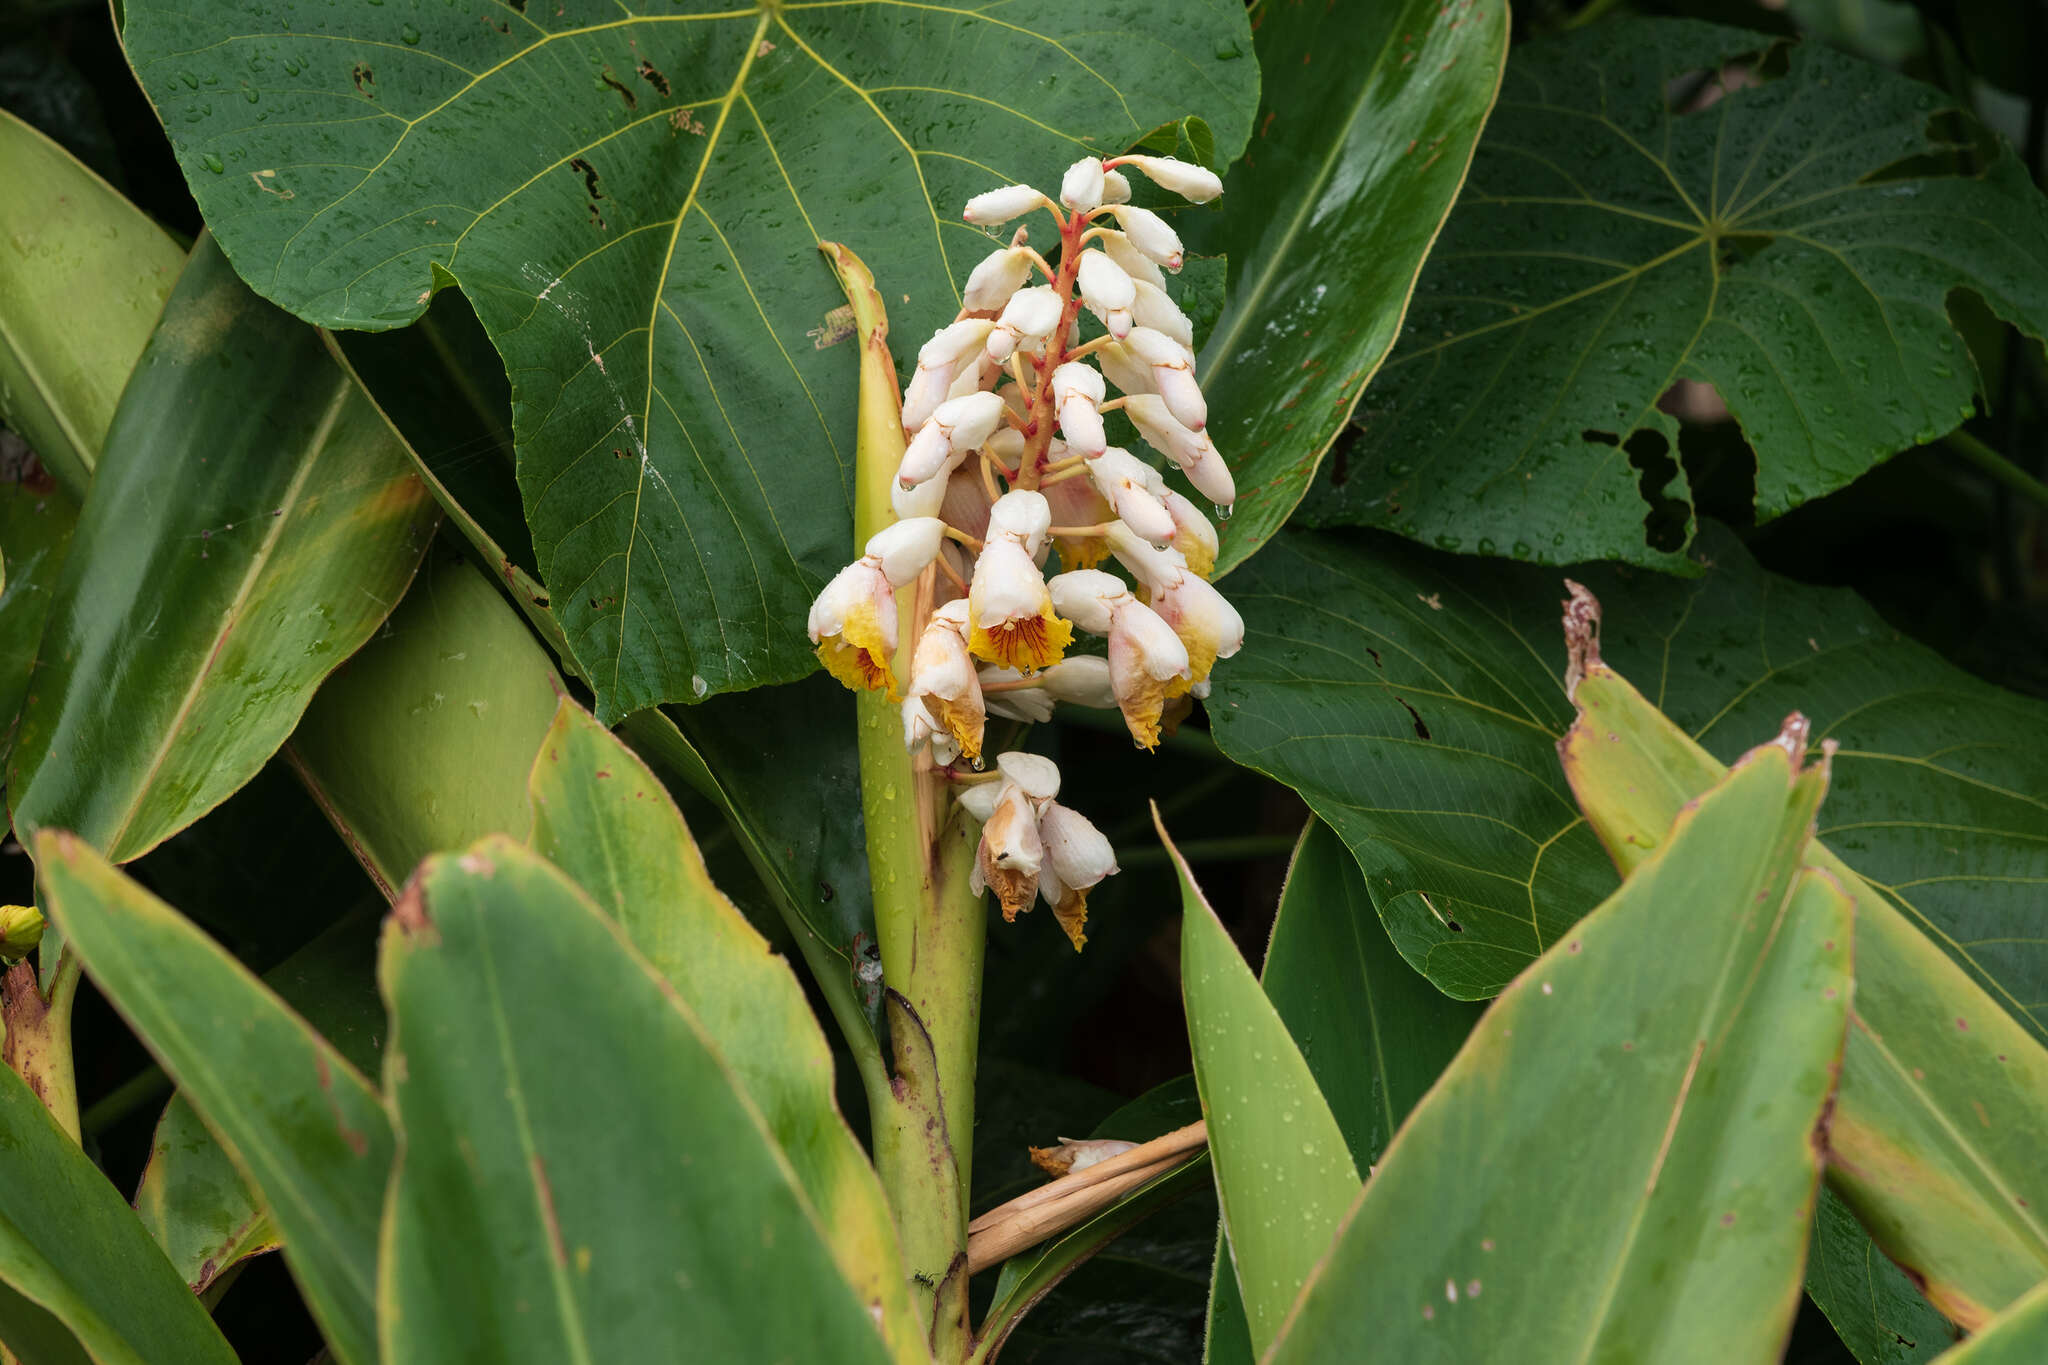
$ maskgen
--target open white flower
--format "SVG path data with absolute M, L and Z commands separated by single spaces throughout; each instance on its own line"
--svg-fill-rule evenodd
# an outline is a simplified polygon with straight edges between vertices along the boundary
M 1052 519 L 1045 496 L 1031 490 L 1014 489 L 994 503 L 982 551 L 977 559 L 970 591 L 970 648 L 975 657 L 1027 673 L 1057 663 L 1072 640 L 1072 626 L 1056 614 L 1036 557 L 1045 546 Z
M 968 603 L 963 599 L 956 599 L 933 610 L 913 654 L 910 697 L 921 700 L 936 724 L 952 738 L 961 753 L 971 760 L 980 757 L 985 723 L 985 709 L 978 673 L 967 647 Z
M 1159 738 L 1162 713 L 1168 700 L 1183 691 L 1191 680 L 1189 652 L 1171 626 L 1114 576 L 1097 570 L 1081 570 L 1060 574 L 1049 585 L 1060 610 L 1084 630 L 1109 638 L 1108 667 L 1112 692 L 1135 741 L 1144 748 L 1156 748 Z
M 1194 573 L 1178 550 L 1156 548 L 1126 528 L 1113 524 L 1106 535 L 1113 553 L 1146 586 L 1150 606 L 1186 647 L 1190 678 L 1197 683 L 1207 680 L 1217 659 L 1233 656 L 1242 645 L 1245 627 L 1241 616 L 1213 585 Z
M 1087 894 L 1093 887 L 1119 870 L 1112 845 L 1094 824 L 1078 812 L 1055 801 L 1048 801 L 1039 817 L 1038 830 L 1042 852 L 1038 889 L 1078 953 L 1086 943 Z
M 892 663 L 898 632 L 895 590 L 909 583 L 937 556 L 946 525 L 933 517 L 895 523 L 870 538 L 862 557 L 840 571 L 819 594 L 809 613 L 808 632 L 821 661 L 836 678 L 853 690 L 884 690 L 893 700 L 896 694 Z

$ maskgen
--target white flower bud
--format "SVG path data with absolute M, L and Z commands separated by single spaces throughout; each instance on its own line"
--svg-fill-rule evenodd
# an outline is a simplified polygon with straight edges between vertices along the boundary
M 1061 779 L 1057 765 L 1048 757 L 1017 751 L 1009 751 L 997 756 L 997 767 L 1007 781 L 1013 783 L 1035 802 L 1049 801 L 1059 794 Z
M 970 198 L 961 215 L 966 222 L 986 226 L 998 225 L 1040 207 L 1051 207 L 1051 202 L 1042 193 L 1028 185 L 1015 184 L 988 191 Z
M 1089 655 L 1078 655 L 1066 659 L 1040 674 L 1040 690 L 1053 701 L 1070 703 L 1099 709 L 1114 707 L 1117 703 L 1112 689 L 1110 667 L 1106 658 Z
M 1206 579 L 1214 567 L 1220 548 L 1220 542 L 1214 526 L 1194 504 L 1177 492 L 1169 489 L 1160 495 L 1162 503 L 1177 527 L 1172 546 L 1181 552 L 1193 573 Z
M 1082 253 L 1078 270 L 1079 292 L 1085 304 L 1105 313 L 1128 311 L 1135 300 L 1135 288 L 1130 276 L 1102 251 L 1090 248 Z
M 963 787 L 958 790 L 956 798 L 962 809 L 978 822 L 986 823 L 992 815 L 1007 784 L 994 781 L 981 781 Z
M 1174 520 L 1149 487 L 1157 474 L 1147 465 L 1119 447 L 1108 447 L 1101 456 L 1090 461 L 1087 467 L 1092 481 L 1120 520 L 1146 540 L 1162 545 L 1170 543 L 1178 532 Z
M 1019 246 L 999 249 L 978 263 L 970 275 L 962 297 L 962 307 L 973 312 L 998 309 L 1030 278 L 1032 266 L 1031 254 L 1027 248 Z
M 1104 186 L 1102 202 L 1111 205 L 1129 203 L 1131 196 L 1131 187 L 1128 179 L 1116 170 L 1106 170 L 1104 174 Z
M 1135 281 L 1142 280 L 1160 288 L 1164 288 L 1164 276 L 1157 265 L 1137 248 L 1123 232 L 1104 228 L 1096 239 L 1098 246 Z
M 1022 345 L 1045 338 L 1058 327 L 1064 305 L 1062 298 L 1050 285 L 1018 290 L 1010 297 L 986 343 L 986 354 L 998 362 L 1005 360 Z
M 1106 437 L 1098 408 L 1106 393 L 1102 376 L 1094 368 L 1079 362 L 1069 362 L 1057 367 L 1052 376 L 1052 391 L 1059 428 L 1072 453 L 1088 456 L 1099 455 L 1106 447 Z
M 1132 155 L 1118 158 L 1115 165 L 1134 167 L 1161 187 L 1195 204 L 1207 203 L 1224 192 L 1220 178 L 1205 168 L 1170 157 Z
M 1070 210 L 1081 213 L 1090 212 L 1102 203 L 1105 189 L 1105 171 L 1101 158 L 1091 156 L 1078 161 L 1068 168 L 1063 178 L 1060 195 L 1061 203 Z
M 898 469 L 898 484 L 907 490 L 931 479 L 953 458 L 981 447 L 1001 424 L 1006 405 L 994 392 L 978 391 L 942 403 L 908 445 Z
M 1011 538 L 1033 556 L 1039 551 L 1052 524 L 1050 507 L 1042 493 L 1026 489 L 1013 489 L 998 499 L 990 510 L 989 536 Z
M 1132 245 L 1141 253 L 1170 272 L 1178 273 L 1182 265 L 1183 249 L 1180 239 L 1163 218 L 1149 210 L 1134 206 L 1115 206 L 1112 212 Z
M 985 350 L 960 363 L 953 382 L 945 396 L 950 399 L 993 388 L 1004 372 L 1001 363 L 989 357 Z
M 899 520 L 941 516 L 951 474 L 964 462 L 967 453 L 961 452 L 946 457 L 935 474 L 920 482 L 907 486 L 900 481 L 902 469 L 899 465 L 899 481 L 891 485 L 891 508 Z
M 905 431 L 918 430 L 948 395 L 957 373 L 981 347 L 995 324 L 987 319 L 962 319 L 936 332 L 919 350 L 917 371 L 906 390 L 902 418 Z
M 1123 342 L 1130 352 L 1151 367 L 1153 380 L 1159 394 L 1177 421 L 1191 431 L 1199 432 L 1206 423 L 1206 402 L 1194 377 L 1192 356 L 1187 348 L 1162 332 L 1146 327 L 1134 327 Z
M 988 713 L 1019 721 L 1042 722 L 1050 720 L 1054 711 L 1055 699 L 1037 684 L 988 692 L 991 684 L 1019 681 L 1027 677 L 1013 669 L 985 667 L 980 670 L 980 680 Z
M 1072 570 L 1055 576 L 1047 583 L 1056 611 L 1083 629 L 1097 636 L 1105 636 L 1110 632 L 1114 603 L 1129 597 L 1129 590 L 1121 580 L 1102 570 Z M 1062 663 L 1080 662 L 1079 658 Z
M 1051 802 L 1040 815 L 1039 828 L 1046 864 L 1069 889 L 1086 890 L 1120 870 L 1109 842 L 1085 816 L 1057 802 Z
M 1164 334 L 1185 348 L 1192 349 L 1193 341 L 1192 323 L 1165 291 L 1147 281 L 1135 280 L 1136 298 L 1132 311 L 1135 324 Z
M 1156 388 L 1150 367 L 1142 362 L 1122 342 L 1110 342 L 1092 355 L 1103 375 L 1123 394 L 1156 394 Z
M 1190 572 L 1182 574 L 1178 581 L 1154 594 L 1152 607 L 1184 643 L 1189 658 L 1191 677 L 1198 682 L 1207 680 L 1216 660 L 1233 656 L 1242 645 L 1245 628 L 1242 617 L 1214 586 Z
M 875 563 L 891 586 L 897 588 L 906 586 L 934 560 L 944 539 L 946 524 L 935 516 L 895 522 L 870 538 L 865 548 L 865 558 Z
M 1177 583 L 1187 572 L 1184 559 L 1176 550 L 1157 546 L 1147 541 L 1126 525 L 1113 522 L 1106 530 L 1105 537 L 1113 554 L 1150 592 L 1156 594 Z
M 1161 397 L 1149 393 L 1128 396 L 1125 411 L 1146 441 L 1175 463 L 1202 494 L 1221 506 L 1228 506 L 1235 501 L 1234 481 L 1225 462 L 1206 433 L 1190 432 L 1176 420 Z

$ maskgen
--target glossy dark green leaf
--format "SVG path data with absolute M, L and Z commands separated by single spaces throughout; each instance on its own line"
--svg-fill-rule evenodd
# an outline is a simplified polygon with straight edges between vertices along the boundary
M 820 675 L 802 683 L 706 701 L 698 706 L 640 713 L 627 721 L 620 732 L 640 753 L 720 806 L 793 932 L 849 1039 L 877 1034 L 882 994 L 864 824 L 861 812 L 854 700 L 838 683 Z
M 1390 0 L 1337 12 L 1310 4 L 1267 5 L 1255 32 L 1255 48 L 1266 78 L 1255 138 L 1227 182 L 1218 223 L 1184 215 L 1196 242 L 1228 254 L 1231 279 L 1227 308 L 1200 359 L 1210 405 L 1208 430 L 1233 465 L 1241 500 L 1224 532 L 1219 564 L 1226 571 L 1274 535 L 1307 491 L 1318 466 L 1397 337 L 1418 272 L 1461 186 L 1499 85 L 1508 42 L 1508 5 L 1500 0 L 1448 6 L 1437 0 Z
M 2009 151 L 1960 163 L 1948 138 L 1953 101 L 1935 89 L 1808 42 L 1753 66 L 1774 40 L 1753 32 L 1674 20 L 1627 19 L 1517 48 L 1468 184 L 1419 283 L 1404 337 L 1367 399 L 1345 473 L 1310 501 L 1311 519 L 1386 527 L 1441 547 L 1561 562 L 1612 557 L 1684 570 L 1687 561 L 1645 544 L 1645 500 L 1625 442 L 1640 431 L 1648 443 L 1675 449 L 1678 422 L 1656 403 L 1681 378 L 1712 384 L 1756 451 L 1755 512 L 1760 522 L 1840 487 L 1899 450 L 1950 431 L 1973 412 L 1979 376 L 1946 310 L 1949 292 L 1966 288 L 2033 337 L 2048 335 L 2048 204 Z M 1685 501 L 1686 477 L 1677 472 L 1663 495 Z M 1727 71 L 1695 92 L 1691 77 Z
M 74 500 L 83 497 L 125 384 L 184 265 L 186 253 L 160 227 L 61 147 L 13 115 L 0 110 L 0 183 L 9 186 L 0 208 L 0 238 L 10 249 L 0 255 L 0 419 L 22 434 Z
M 815 1213 L 700 1024 L 595 906 L 543 858 L 498 837 L 427 863 L 393 914 L 380 970 L 395 1026 L 385 1073 L 405 1148 L 389 1199 L 381 1277 L 383 1360 L 392 1365 L 470 1359 L 504 1362 L 654 1360 L 683 1351 L 702 1359 L 880 1363 L 890 1359 L 867 1311 L 839 1274 Z
M 0 1143 L 7 1151 L 8 1178 L 0 1183 L 0 1277 L 9 1292 L 0 1293 L 0 1335 L 27 1365 L 71 1365 L 90 1358 L 97 1365 L 234 1365 L 237 1356 L 119 1195 L 12 1068 L 0 1067 Z
M 1246 649 L 1218 670 L 1209 714 L 1223 752 L 1296 788 L 1359 857 L 1374 902 L 1402 954 L 1447 993 L 1468 999 L 1492 995 L 1616 885 L 1616 872 L 1579 814 L 1555 749 L 1575 714 L 1561 687 L 1566 658 L 1558 622 L 1562 575 L 1426 552 L 1387 537 L 1291 534 L 1231 580 L 1231 597 L 1249 623 Z M 2048 1024 L 2048 950 L 2033 909 L 2048 875 L 2048 843 L 2039 838 L 2041 801 L 2048 800 L 2048 750 L 2008 740 L 2048 729 L 2048 707 L 1983 684 L 1898 633 L 1851 592 L 1801 585 L 1763 572 L 1731 534 L 1710 527 L 1697 548 L 1705 576 L 1692 582 L 1598 567 L 1572 570 L 1605 604 L 1604 658 L 1724 763 L 1795 708 L 1813 717 L 1815 737 L 1840 740 L 1834 791 L 1818 834 L 2038 1036 Z
M 121 862 L 138 856 L 213 808 L 256 772 L 288 735 L 321 680 L 371 635 L 409 583 L 438 514 L 394 433 L 328 355 L 318 334 L 255 297 L 208 239 L 197 246 L 115 416 L 54 597 L 9 768 L 9 800 L 17 828 L 66 827 Z
M 482 573 L 455 551 L 436 548 L 406 597 L 376 637 L 320 688 L 285 753 L 364 866 L 389 899 L 428 853 L 459 848 L 490 832 L 524 835 L 532 823 L 526 781 L 563 689 L 546 652 Z
M 1110 151 L 1190 112 L 1204 115 L 1226 160 L 1244 145 L 1258 84 L 1244 8 L 1235 0 L 1127 3 L 1105 15 L 1096 0 L 1050 0 L 1013 14 L 867 0 L 735 8 L 705 0 L 644 8 L 575 3 L 482 11 L 422 3 L 350 7 L 283 34 L 267 0 L 138 0 L 127 9 L 126 46 L 206 216 L 252 282 L 300 315 L 334 326 L 381 328 L 410 322 L 447 278 L 463 287 L 514 377 L 521 486 L 543 581 L 607 722 L 649 704 L 800 678 L 816 665 L 800 628 L 811 594 L 847 557 L 855 348 L 829 345 L 840 293 L 815 256 L 820 238 L 847 242 L 874 267 L 907 338 L 952 320 L 957 284 L 992 243 L 957 219 L 966 198 L 1010 179 L 1049 183 L 1083 150 Z
M 573 879 L 623 931 L 625 938 L 686 1003 L 777 1143 L 824 1228 L 841 1273 L 873 1312 L 897 1359 L 908 1362 L 930 1357 L 924 1331 L 913 1319 L 894 1225 L 873 1167 L 835 1107 L 833 1057 L 795 974 L 714 884 L 678 808 L 646 764 L 583 709 L 565 697 L 534 763 L 530 784 L 534 815 L 531 845 Z
M 349 1061 L 234 959 L 73 835 L 46 830 L 35 845 L 47 907 L 98 985 L 202 1114 L 269 1205 L 306 1302 L 340 1361 L 368 1365 L 377 1360 L 375 1298 L 379 1221 L 395 1146 L 381 1098 Z
M 1400 958 L 1379 921 L 1355 859 L 1327 823 L 1311 818 L 1293 857 L 1261 973 L 1260 983 L 1300 1050 L 1360 1170 L 1376 1167 L 1402 1121 L 1445 1069 L 1481 1015 L 1477 1006 L 1449 999 Z M 1209 1365 L 1252 1359 L 1242 1301 L 1224 1242 L 1219 1242 L 1206 1356 Z
M 1822 1189 L 1806 1269 L 1806 1290 L 1860 1365 L 1915 1365 L 1935 1359 L 1956 1342 L 1958 1330 L 1927 1302 L 1907 1276 L 1875 1246 L 1846 1205 L 1830 1191 Z
M 1223 1219 L 1245 1305 L 1254 1350 L 1262 1356 L 1278 1337 L 1283 1321 L 1328 1246 L 1361 1184 L 1348 1144 L 1292 1036 L 1169 841 L 1183 891 L 1182 982 L 1194 1063 Z
M 222 1274 L 248 1256 L 276 1248 L 281 1238 L 275 1224 L 225 1147 L 215 1137 L 188 1098 L 180 1092 L 170 1100 L 157 1124 L 149 1158 L 134 1200 L 135 1210 L 195 1293 L 204 1291 Z M 375 1072 L 384 1032 L 384 1015 L 374 979 L 376 914 L 355 913 L 340 922 L 263 976 L 265 984 L 358 1071 Z
M 0 573 L 4 573 L 4 585 L 0 585 L 0 752 L 7 748 L 24 699 L 57 579 L 76 523 L 78 506 L 39 465 L 31 465 L 17 477 L 0 474 Z
M 1499 996 L 1437 1085 L 1406 1121 L 1292 1314 L 1273 1361 L 1482 1360 L 1508 1342 L 1520 1361 L 1654 1360 L 1665 1363 L 1767 1360 L 1781 1352 L 1798 1305 L 1806 1240 L 1821 1170 L 1821 1136 L 1839 1065 L 1850 1006 L 1853 901 L 1828 874 L 1801 866 L 1812 820 L 1827 787 L 1825 766 L 1797 770 L 1781 744 L 1763 744 L 1681 818 L 1658 853 Z

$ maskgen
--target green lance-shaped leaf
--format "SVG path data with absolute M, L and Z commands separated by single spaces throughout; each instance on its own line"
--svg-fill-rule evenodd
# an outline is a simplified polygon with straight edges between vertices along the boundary
M 1752 31 L 1673 20 L 1633 19 L 1517 48 L 1465 190 L 1419 283 L 1402 340 L 1367 399 L 1343 481 L 1319 490 L 1305 510 L 1313 520 L 1382 526 L 1443 547 L 1559 562 L 1616 557 L 1684 571 L 1688 561 L 1645 544 L 1645 503 L 1626 443 L 1635 432 L 1653 433 L 1675 451 L 1678 423 L 1656 403 L 1677 379 L 1711 383 L 1756 451 L 1755 516 L 1763 522 L 1846 484 L 1900 449 L 1950 431 L 1971 413 L 1979 376 L 1946 308 L 1951 291 L 1967 289 L 2032 337 L 2048 336 L 2048 204 L 2013 154 L 1993 137 L 1982 156 L 1947 141 L 1956 102 L 1935 89 L 1808 42 L 1784 48 Z M 1663 494 L 1688 497 L 1682 471 Z
M 542 579 L 605 721 L 654 703 L 794 679 L 815 667 L 800 627 L 812 593 L 843 563 L 851 495 L 853 347 L 842 346 L 838 292 L 814 255 L 821 237 L 848 242 L 872 264 L 910 338 L 953 319 L 967 270 L 999 243 L 957 219 L 968 196 L 1009 180 L 1046 184 L 1079 155 L 1115 151 L 1184 114 L 1203 114 L 1225 161 L 1243 148 L 1257 96 L 1246 12 L 1236 0 L 1140 3 L 1106 18 L 1095 0 L 1051 0 L 1014 13 L 869 0 L 734 7 L 720 3 L 462 8 L 409 0 L 280 25 L 268 0 L 145 0 L 126 10 L 125 45 L 205 214 L 248 279 L 284 306 L 323 325 L 378 329 L 408 323 L 449 278 L 466 292 L 514 378 L 519 477 Z
M 26 439 L 72 500 L 83 499 L 122 391 L 185 262 L 186 254 L 169 235 L 62 147 L 10 113 L 0 112 L 0 183 L 10 187 L 0 207 L 0 236 L 11 248 L 0 260 L 0 418 Z
M 1225 572 L 1273 536 L 1291 513 L 1397 337 L 1417 275 L 1458 192 L 1498 89 L 1508 43 L 1509 6 L 1499 0 L 1446 6 L 1438 0 L 1390 0 L 1346 12 L 1335 48 L 1331 13 L 1313 5 L 1273 5 L 1262 10 L 1254 41 L 1266 80 L 1255 136 L 1229 178 L 1215 223 L 1200 212 L 1180 216 L 1198 249 L 1228 253 L 1231 274 L 1227 306 L 1201 356 L 1201 377 L 1210 405 L 1207 429 L 1232 465 L 1240 497 L 1222 538 L 1219 566 Z
M 224 1273 L 245 1258 L 279 1247 L 281 1235 L 265 1204 L 185 1094 L 179 1092 L 167 1103 L 154 1133 L 150 1155 L 134 1199 L 135 1211 L 195 1293 L 204 1292 Z M 361 1073 L 375 1072 L 384 1031 L 384 1014 L 373 977 L 377 916 L 357 910 L 265 974 L 263 983 Z
M 77 504 L 38 466 L 18 480 L 0 477 L 0 554 L 4 554 L 4 584 L 0 584 L 0 755 L 7 749 L 26 694 L 51 599 L 77 521 Z
M 1175 862 L 1183 897 L 1182 980 L 1191 1044 L 1225 1230 L 1229 1236 L 1255 1351 L 1262 1354 L 1278 1336 L 1285 1315 L 1324 1252 L 1359 1188 L 1360 1177 L 1344 1138 L 1297 1045 L 1161 826 L 1159 832 Z
M 680 1351 L 709 1360 L 794 1360 L 875 1364 L 890 1359 L 867 1311 L 840 1275 L 817 1217 L 772 1137 L 696 1018 L 587 897 L 542 858 L 507 839 L 489 838 L 465 853 L 430 858 L 399 903 L 386 932 L 381 975 L 394 1022 L 385 1075 L 405 1147 L 388 1202 L 380 1286 L 383 1359 L 391 1365 L 459 1360 L 586 1362 L 669 1358 Z
M 8 1178 L 0 1183 L 0 1339 L 26 1365 L 234 1365 L 236 1355 L 119 1194 L 13 1070 L 0 1066 L 0 1144 L 6 1148 Z
M 16 828 L 67 827 L 119 862 L 135 858 L 216 806 L 256 772 L 290 733 L 320 680 L 367 639 L 405 591 L 438 515 L 394 433 L 328 355 L 318 334 L 252 295 L 209 238 L 196 247 L 115 416 L 54 597 L 9 768 L 8 791 Z
M 484 575 L 450 548 L 432 552 L 418 580 L 380 633 L 323 686 L 287 745 L 285 755 L 389 900 L 419 863 L 432 852 L 461 848 L 490 832 L 524 835 L 532 823 L 526 781 L 564 689 L 546 653 Z
M 1299 1048 L 1360 1170 L 1377 1165 L 1403 1120 L 1445 1069 L 1481 1014 L 1478 1006 L 1449 999 L 1400 958 L 1379 921 L 1356 861 L 1329 825 L 1312 817 L 1292 857 L 1259 982 Z M 1209 1320 L 1208 1365 L 1253 1361 L 1242 1299 L 1221 1229 Z
M 1966 1343 L 1939 1357 L 1944 1365 L 2036 1365 L 2048 1356 L 2048 1279 L 2044 1281 L 1998 1316 L 1985 1324 L 1981 1332 Z
M 2039 1159 L 2039 1133 L 2048 1132 L 2048 1052 L 1954 961 L 1824 845 L 1815 840 L 1805 856 L 1844 886 L 1858 904 L 1857 1005 L 1828 1142 L 1830 1183 L 1888 1255 L 1914 1272 L 1934 1306 L 1966 1328 L 1974 1329 L 2048 1275 L 2048 1175 Z M 1632 874 L 1688 800 L 1721 778 L 1722 766 L 1599 658 L 1596 605 L 1581 596 L 1568 616 L 1579 719 L 1560 745 L 1564 766 L 1592 827 L 1625 873 Z
M 564 697 L 533 767 L 530 786 L 534 817 L 531 845 L 565 872 L 612 918 L 651 968 L 685 1001 L 783 1152 L 825 1230 L 841 1273 L 873 1310 L 897 1360 L 929 1359 L 923 1332 L 912 1319 L 895 1231 L 876 1173 L 836 1109 L 833 1058 L 794 973 L 714 884 L 681 813 L 645 763 L 573 701 Z
M 130 880 L 82 840 L 60 830 L 37 835 L 36 857 L 49 910 L 96 983 L 209 1123 L 251 1183 L 264 1194 L 309 1307 L 338 1358 L 350 1365 L 376 1362 L 375 1295 L 379 1219 L 395 1149 L 391 1126 L 378 1094 L 344 1057 L 236 960 L 185 919 Z
M 1663 849 L 1504 991 L 1395 1140 L 1295 1310 L 1272 1358 L 1280 1363 L 1391 1359 L 1479 1360 L 1512 1341 L 1518 1360 L 1571 1362 L 1622 1357 L 1675 1362 L 1773 1359 L 1782 1350 L 1799 1301 L 1802 1262 L 1821 1168 L 1821 1133 L 1840 1060 L 1851 995 L 1852 901 L 1830 875 L 1800 863 L 1827 781 L 1825 762 L 1800 772 L 1782 742 L 1761 746 L 1682 816 Z

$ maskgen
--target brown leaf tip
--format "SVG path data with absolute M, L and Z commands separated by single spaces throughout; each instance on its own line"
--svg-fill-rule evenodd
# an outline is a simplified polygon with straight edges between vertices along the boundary
M 1575 699 L 1576 686 L 1594 669 L 1602 665 L 1599 641 L 1601 609 L 1597 598 L 1582 584 L 1568 578 L 1564 580 L 1570 596 L 1563 604 L 1564 613 L 1562 619 L 1569 659 L 1565 682 L 1568 699 Z
M 1791 759 L 1794 772 L 1798 772 L 1803 765 L 1811 732 L 1811 722 L 1802 712 L 1794 711 L 1786 717 L 1778 734 L 1772 742 L 1783 748 Z
M 391 908 L 388 920 L 409 938 L 433 940 L 438 935 L 428 913 L 420 883 L 416 878 L 407 884 L 403 892 Z

